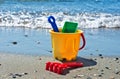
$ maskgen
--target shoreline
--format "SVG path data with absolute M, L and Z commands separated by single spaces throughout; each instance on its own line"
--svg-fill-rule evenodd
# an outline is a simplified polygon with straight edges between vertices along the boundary
M 2 27 L 4 28 L 0 28 L 0 42 L 0 52 L 4 52 L 20 54 L 40 55 L 51 55 L 52 48 L 51 47 L 51 37 L 48 29 L 40 29 L 42 30 L 35 29 L 13 28 L 15 27 L 9 28 Z M 96 56 L 99 54 L 103 54 L 105 56 L 120 56 L 119 49 L 120 42 L 117 40 L 120 39 L 119 35 L 120 33 L 120 29 L 105 29 L 99 28 L 101 29 L 83 29 L 86 40 L 86 45 L 84 50 L 79 51 L 78 56 L 84 56 L 88 55 L 88 57 L 91 53 Z M 114 44 L 111 44 L 112 43 Z
M 79 68 L 70 70 L 68 71 L 70 72 L 65 75 L 61 75 L 48 71 L 45 70 L 45 63 L 49 61 L 58 61 L 49 56 L 32 56 L 26 55 L 8 54 L 0 53 L 0 79 L 32 79 L 80 79 L 78 78 L 83 79 L 119 79 L 120 77 L 120 66 L 119 68 L 120 62 L 120 57 L 105 57 L 100 55 L 100 56 L 95 57 L 91 56 L 87 57 L 78 57 L 77 61 L 82 61 L 84 63 L 84 67 Z

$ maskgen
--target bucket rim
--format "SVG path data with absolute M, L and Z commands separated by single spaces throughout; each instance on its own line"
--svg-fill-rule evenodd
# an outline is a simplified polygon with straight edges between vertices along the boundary
M 84 32 L 82 30 L 78 29 L 77 32 L 73 33 L 62 33 L 62 31 L 61 33 L 62 29 L 59 29 L 60 32 L 54 32 L 53 29 L 50 29 L 49 31 L 50 33 L 59 34 L 80 34 Z

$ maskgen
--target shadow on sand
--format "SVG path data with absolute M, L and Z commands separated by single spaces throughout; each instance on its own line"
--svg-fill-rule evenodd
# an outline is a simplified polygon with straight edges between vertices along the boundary
M 96 65 L 97 63 L 97 62 L 91 59 L 89 59 L 81 57 L 77 57 L 77 60 L 73 61 L 76 62 L 82 62 L 83 63 L 83 67 L 87 67 Z M 69 68 L 65 70 L 64 69 L 63 75 L 64 75 L 68 74 L 70 70 L 77 69 L 75 68 Z M 76 67 L 79 68 L 83 68 L 81 67 Z
M 76 59 L 77 62 L 81 62 L 85 65 L 83 67 L 93 66 L 97 64 L 97 62 L 91 59 L 89 59 L 81 57 L 77 57 L 77 61 Z

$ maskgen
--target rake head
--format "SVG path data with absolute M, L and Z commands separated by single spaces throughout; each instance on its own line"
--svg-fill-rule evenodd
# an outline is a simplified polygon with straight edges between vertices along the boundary
M 54 62 L 47 62 L 46 65 L 46 70 L 59 74 L 63 74 L 63 72 L 66 72 L 64 71 L 68 69 L 71 68 L 83 67 L 83 63 L 81 62 L 66 62 L 62 63 Z

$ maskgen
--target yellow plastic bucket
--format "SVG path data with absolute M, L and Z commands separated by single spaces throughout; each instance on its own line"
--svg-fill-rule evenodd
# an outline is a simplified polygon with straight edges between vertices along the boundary
M 60 29 L 58 30 L 61 32 L 55 32 L 52 30 L 50 30 L 51 36 L 52 49 L 53 57 L 56 59 L 63 61 L 63 60 L 70 61 L 75 60 L 77 58 L 78 50 L 82 50 L 80 49 L 84 48 L 86 42 L 85 41 L 84 34 L 83 36 L 83 31 L 81 30 L 77 30 L 77 32 L 73 33 L 62 33 Z M 83 44 L 80 48 L 80 41 L 81 37 L 83 41 Z

